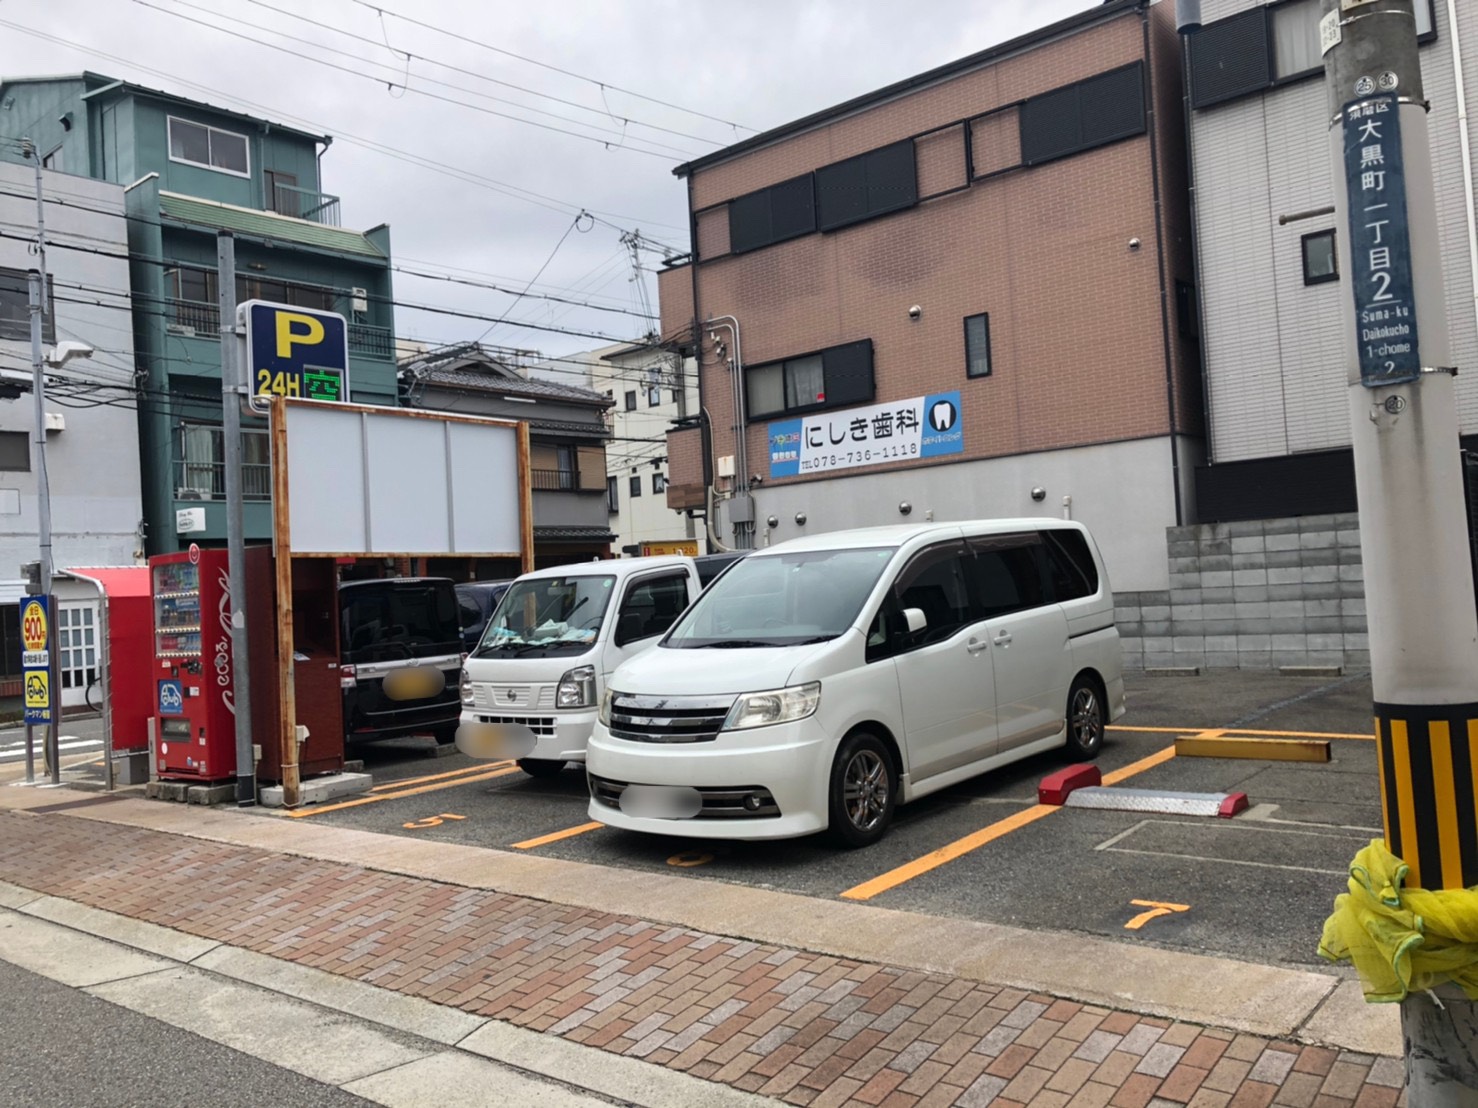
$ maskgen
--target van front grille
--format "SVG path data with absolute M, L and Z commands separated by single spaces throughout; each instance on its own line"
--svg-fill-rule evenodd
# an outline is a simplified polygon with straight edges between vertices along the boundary
M 630 741 L 654 743 L 687 743 L 713 741 L 717 736 L 735 700 L 733 695 L 718 697 L 679 696 L 664 697 L 629 694 L 616 692 L 612 696 L 609 730 L 613 737 Z
M 478 720 L 484 723 L 498 725 L 524 725 L 538 737 L 550 737 L 556 734 L 556 721 L 555 717 L 534 716 L 491 715 L 477 714 Z

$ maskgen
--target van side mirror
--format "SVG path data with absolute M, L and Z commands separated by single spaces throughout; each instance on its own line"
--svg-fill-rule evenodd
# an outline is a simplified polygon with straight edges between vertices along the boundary
M 924 630 L 927 626 L 927 619 L 924 611 L 919 608 L 908 608 L 902 610 L 902 615 L 908 634 L 913 634 Z

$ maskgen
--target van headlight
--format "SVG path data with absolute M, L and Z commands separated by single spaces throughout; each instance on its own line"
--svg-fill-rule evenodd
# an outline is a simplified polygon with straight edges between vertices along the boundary
M 570 709 L 591 707 L 595 705 L 595 672 L 593 666 L 583 666 L 567 671 L 559 680 L 556 697 L 556 706 L 561 709 Z
M 613 692 L 609 687 L 605 692 L 601 700 L 598 716 L 600 724 L 609 727 L 611 720 Z
M 784 689 L 744 694 L 737 699 L 726 718 L 723 729 L 735 730 L 759 727 L 803 719 L 813 714 L 818 707 L 821 691 L 820 681 Z
M 470 708 L 474 706 L 473 686 L 467 671 L 464 667 L 461 671 L 459 684 L 461 705 Z

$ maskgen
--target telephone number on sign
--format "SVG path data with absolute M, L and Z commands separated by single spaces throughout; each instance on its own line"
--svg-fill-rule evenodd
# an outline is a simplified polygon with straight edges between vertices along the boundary
M 807 457 L 801 460 L 799 468 L 804 471 L 870 463 L 919 455 L 919 447 L 917 442 L 905 445 L 885 446 L 848 451 L 840 453 Z

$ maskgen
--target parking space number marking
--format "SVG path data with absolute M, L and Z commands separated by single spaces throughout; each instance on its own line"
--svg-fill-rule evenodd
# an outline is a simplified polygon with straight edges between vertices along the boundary
M 1141 929 L 1151 920 L 1176 913 L 1188 912 L 1191 906 L 1179 904 L 1141 900 L 1136 899 L 1130 902 L 1132 906 L 1148 909 L 1136 916 L 1124 925 L 1124 929 L 1136 931 Z

